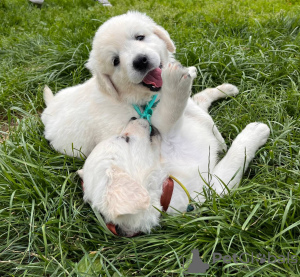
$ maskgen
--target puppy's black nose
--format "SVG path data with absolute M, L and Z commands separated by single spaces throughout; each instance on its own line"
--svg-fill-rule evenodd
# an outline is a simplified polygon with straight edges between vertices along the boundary
M 135 69 L 139 71 L 143 71 L 147 69 L 148 67 L 149 62 L 148 61 L 147 56 L 143 55 L 139 55 L 134 59 L 133 64 L 134 69 Z

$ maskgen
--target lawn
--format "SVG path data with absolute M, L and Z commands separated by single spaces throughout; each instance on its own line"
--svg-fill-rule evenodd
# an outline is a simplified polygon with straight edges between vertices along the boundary
M 300 276 L 300 89 L 300 0 L 246 0 L 242 1 L 226 0 L 215 1 L 193 0 L 123 1 L 111 0 L 112 8 L 105 7 L 92 0 L 46 0 L 42 9 L 38 9 L 26 0 L 1 0 L 0 5 L 0 276 L 159 276 Z M 194 83 L 193 93 L 226 82 L 237 85 L 241 92 L 236 98 L 217 102 L 210 111 L 228 146 L 242 129 L 250 122 L 259 121 L 269 125 L 271 134 L 267 144 L 259 150 L 244 177 L 239 188 L 221 199 L 213 193 L 207 196 L 207 201 L 191 212 L 171 217 L 164 214 L 161 220 L 161 226 L 148 235 L 143 235 L 133 238 L 119 238 L 106 232 L 89 206 L 83 202 L 80 181 L 75 171 L 83 166 L 84 160 L 67 157 L 53 150 L 43 136 L 43 125 L 39 117 L 45 105 L 41 96 L 45 83 L 55 91 L 87 80 L 91 75 L 84 66 L 88 58 L 93 36 L 98 27 L 111 16 L 124 13 L 128 10 L 144 11 L 169 32 L 177 47 L 176 58 L 184 65 L 197 66 L 198 76 Z M 192 260 L 193 249 L 198 249 L 201 259 L 210 266 L 206 273 L 190 274 L 185 273 Z M 255 259 L 247 263 L 234 259 L 213 261 L 214 253 L 225 255 L 261 256 L 264 260 Z M 297 262 L 287 258 L 296 255 Z M 274 257 L 280 260 L 272 264 Z

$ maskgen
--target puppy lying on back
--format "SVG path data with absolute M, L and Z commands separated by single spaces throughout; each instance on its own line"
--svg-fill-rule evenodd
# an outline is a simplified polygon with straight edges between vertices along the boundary
M 129 236 L 139 232 L 150 232 L 151 228 L 159 224 L 159 212 L 154 207 L 161 209 L 160 202 L 160 197 L 162 193 L 162 185 L 168 176 L 166 172 L 162 169 L 160 161 L 160 148 L 161 140 L 160 136 L 157 132 L 150 134 L 149 125 L 148 120 L 133 118 L 121 134 L 110 138 L 99 143 L 86 160 L 83 170 L 77 171 L 83 180 L 84 196 L 84 200 L 90 202 L 93 208 L 102 214 L 106 222 L 112 223 L 118 226 L 119 233 Z
M 173 175 L 185 185 L 192 198 L 200 202 L 206 201 L 202 193 L 204 186 L 208 185 L 220 195 L 226 194 L 240 182 L 244 171 L 248 166 L 258 148 L 265 144 L 269 135 L 269 129 L 264 123 L 251 123 L 237 136 L 224 158 L 218 161 L 217 154 L 226 148 L 223 140 L 207 110 L 212 102 L 228 95 L 234 96 L 238 93 L 237 88 L 228 84 L 224 84 L 216 88 L 206 90 L 195 95 L 193 99 L 189 98 L 192 83 L 195 73 L 194 68 L 184 68 L 179 63 L 167 65 L 162 74 L 163 81 L 169 89 L 165 92 L 170 98 L 171 108 L 164 111 L 164 115 L 161 119 L 160 136 L 149 136 L 149 123 L 142 119 L 132 120 L 122 133 L 98 144 L 86 161 L 83 170 L 79 172 L 84 182 L 84 199 L 90 202 L 93 207 L 103 215 L 106 222 L 115 224 L 122 235 L 130 236 L 139 232 L 150 232 L 151 228 L 159 224 L 159 213 L 155 208 L 162 210 L 160 200 L 163 184 L 169 175 Z M 175 185 L 169 208 L 166 212 L 186 211 L 189 202 L 186 194 L 180 186 Z

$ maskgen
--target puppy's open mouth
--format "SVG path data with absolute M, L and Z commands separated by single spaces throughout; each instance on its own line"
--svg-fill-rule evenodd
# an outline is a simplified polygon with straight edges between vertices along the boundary
M 161 71 L 162 65 L 158 66 L 160 67 L 154 69 L 154 70 L 149 71 L 147 75 L 144 78 L 141 84 L 147 87 L 152 91 L 154 91 L 156 92 L 160 90 L 162 86 L 162 76 L 161 78 L 162 69 Z

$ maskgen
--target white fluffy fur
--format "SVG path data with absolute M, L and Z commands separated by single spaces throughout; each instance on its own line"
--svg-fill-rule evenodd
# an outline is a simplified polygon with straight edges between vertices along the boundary
M 162 170 L 160 162 L 160 136 L 154 136 L 150 142 L 149 123 L 143 119 L 139 119 L 130 122 L 121 134 L 110 138 L 99 143 L 89 156 L 86 161 L 83 169 L 78 172 L 84 182 L 84 200 L 90 202 L 94 209 L 98 210 L 104 217 L 105 221 L 119 225 L 123 232 L 130 235 L 140 231 L 145 232 L 150 232 L 151 228 L 159 224 L 159 212 L 152 206 L 160 208 L 160 196 L 162 193 L 162 183 L 167 177 L 167 173 Z
M 56 150 L 71 156 L 79 156 L 78 149 L 87 156 L 99 142 L 120 133 L 131 117 L 138 116 L 136 111 L 132 108 L 132 104 L 144 104 L 149 101 L 154 93 L 147 88 L 140 84 L 146 74 L 137 71 L 132 67 L 133 59 L 138 55 L 147 55 L 148 59 L 152 66 L 149 71 L 162 65 L 166 66 L 169 62 L 174 60 L 171 53 L 175 51 L 175 47 L 166 30 L 159 26 L 151 19 L 145 15 L 137 12 L 130 12 L 126 14 L 114 17 L 103 24 L 96 33 L 87 67 L 93 72 L 93 77 L 83 84 L 63 89 L 52 98 L 48 88 L 44 93 L 47 106 L 43 113 L 41 118 L 45 126 L 45 136 Z M 117 54 L 120 58 L 120 66 L 114 67 L 113 60 Z M 144 35 L 145 39 L 141 41 L 134 39 L 138 35 Z M 164 95 L 164 85 L 159 94 Z
M 141 130 L 147 122 L 141 119 L 130 122 L 128 126 L 132 127 L 128 133 L 128 127 L 120 135 L 102 142 L 95 148 L 87 159 L 81 175 L 84 181 L 85 194 L 84 199 L 90 202 L 92 206 L 103 214 L 106 222 L 112 222 L 120 227 L 123 232 L 130 235 L 140 231 L 145 232 L 150 232 L 151 228 L 159 224 L 159 214 L 155 208 L 162 210 L 159 200 L 162 192 L 162 185 L 167 176 L 172 174 L 184 184 L 194 199 L 202 203 L 205 199 L 202 193 L 204 187 L 208 184 L 220 195 L 225 194 L 240 182 L 244 172 L 253 158 L 257 149 L 265 143 L 269 135 L 269 129 L 264 123 L 250 123 L 237 137 L 223 159 L 218 162 L 217 153 L 226 148 L 224 141 L 207 112 L 209 105 L 214 101 L 227 96 L 232 96 L 238 93 L 237 88 L 229 84 L 224 84 L 216 88 L 206 90 L 194 96 L 194 100 L 190 99 L 188 91 L 193 78 L 188 74 L 188 70 L 176 65 L 171 65 L 164 76 L 164 80 L 170 78 L 175 87 L 179 88 L 181 93 L 186 95 L 186 99 L 189 103 L 183 110 L 177 121 L 172 120 L 179 115 L 168 115 L 168 113 L 180 113 L 180 109 L 167 109 L 165 119 L 173 121 L 166 132 L 162 134 L 160 154 L 158 147 L 154 148 L 149 139 L 149 130 L 141 137 Z M 184 191 L 180 186 L 175 184 L 170 206 L 167 212 L 171 214 L 177 211 L 185 211 L 188 204 L 188 199 Z M 124 174 L 122 179 L 109 178 L 104 173 L 116 167 Z M 114 186 L 122 186 L 126 192 L 126 196 L 132 199 L 131 204 L 122 198 L 123 196 L 113 189 Z M 110 216 L 115 206 L 126 212 L 132 207 L 131 213 Z M 108 203 L 107 190 L 119 195 L 112 204 Z M 141 186 L 147 190 L 149 196 L 140 195 Z M 129 136 L 129 140 L 126 144 L 125 137 Z M 163 123 L 167 125 L 167 121 L 162 119 Z M 180 103 L 184 102 L 180 95 Z M 194 102 L 199 100 L 199 106 Z M 141 205 L 141 199 L 146 205 Z M 186 85 L 186 91 L 182 90 Z M 136 197 L 140 197 L 138 202 Z M 222 184 L 226 184 L 227 188 Z
M 85 155 L 89 155 L 84 166 L 84 170 L 80 172 L 84 180 L 85 194 L 84 199 L 103 214 L 106 220 L 119 225 L 125 233 L 132 234 L 138 231 L 148 232 L 159 222 L 159 214 L 153 206 L 161 209 L 159 201 L 161 193 L 163 180 L 171 173 L 184 183 L 194 199 L 202 202 L 204 197 L 199 194 L 208 182 L 220 195 L 227 192 L 222 183 L 223 182 L 231 189 L 240 182 L 243 172 L 253 158 L 257 149 L 265 143 L 269 135 L 269 128 L 263 123 L 251 123 L 239 134 L 223 159 L 218 163 L 218 152 L 226 149 L 225 142 L 207 111 L 213 101 L 238 94 L 237 88 L 229 84 L 224 84 L 216 88 L 206 90 L 189 98 L 193 79 L 197 76 L 195 67 L 185 68 L 175 62 L 171 53 L 176 50 L 167 32 L 145 15 L 133 11 L 123 15 L 112 18 L 101 26 L 95 36 L 88 66 L 94 76 L 84 84 L 62 90 L 53 98 L 48 89 L 44 90 L 47 107 L 41 116 L 45 126 L 45 136 L 58 151 L 72 155 L 79 155 L 78 151 L 72 152 L 72 143 L 75 149 L 80 149 Z M 132 67 L 132 61 L 137 54 L 146 54 L 154 68 L 163 65 L 162 79 L 163 85 L 159 94 L 160 102 L 157 106 L 152 117 L 152 124 L 157 127 L 161 134 L 161 151 L 156 143 L 150 143 L 147 133 L 147 124 L 142 120 L 133 121 L 127 125 L 131 117 L 139 117 L 131 104 L 146 104 L 154 93 L 140 84 L 145 75 L 135 71 Z M 188 201 L 186 193 L 176 184 L 168 213 L 172 213 L 175 209 L 185 211 Z M 120 56 L 120 65 L 115 67 L 112 62 L 115 55 Z M 134 39 L 136 35 L 145 35 L 145 40 L 139 42 Z M 129 144 L 123 137 L 130 136 Z

